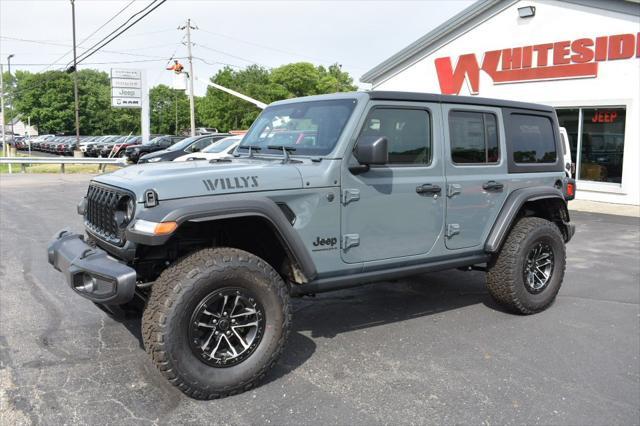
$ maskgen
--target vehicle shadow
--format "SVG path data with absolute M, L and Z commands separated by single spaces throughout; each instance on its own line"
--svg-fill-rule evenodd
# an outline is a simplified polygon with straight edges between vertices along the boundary
M 443 312 L 481 303 L 493 309 L 501 310 L 486 291 L 484 273 L 451 270 L 437 273 L 423 274 L 392 282 L 377 283 L 355 288 L 318 295 L 314 298 L 303 298 L 294 301 L 294 331 L 310 331 L 313 338 L 320 337 L 331 338 L 341 333 L 383 325 L 436 314 Z
M 350 289 L 321 294 L 314 297 L 305 297 L 292 300 L 293 314 L 292 330 L 285 349 L 278 363 L 266 376 L 263 383 L 270 383 L 287 375 L 301 366 L 314 354 L 316 347 L 315 338 L 332 338 L 342 333 L 390 324 L 428 316 L 477 304 L 483 304 L 492 309 L 503 311 L 491 298 L 484 287 L 485 281 L 484 272 L 465 272 L 454 270 L 419 275 L 396 281 L 371 284 Z M 139 342 L 140 348 L 144 350 L 141 333 L 141 318 L 127 318 L 119 321 Z

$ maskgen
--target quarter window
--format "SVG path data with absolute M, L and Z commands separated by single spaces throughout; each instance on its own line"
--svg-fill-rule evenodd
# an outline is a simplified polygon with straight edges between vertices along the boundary
M 499 162 L 499 147 L 498 140 L 496 115 L 489 113 L 462 111 L 451 111 L 449 115 L 449 126 L 452 161 L 457 164 L 472 164 L 495 163 Z
M 511 114 L 511 140 L 509 141 L 513 147 L 513 158 L 516 163 L 526 164 L 531 163 L 555 163 L 557 159 L 555 140 L 551 120 L 546 117 L 533 115 L 519 114 Z
M 369 113 L 358 140 L 368 140 L 386 137 L 388 141 L 389 164 L 430 164 L 431 158 L 432 144 L 431 140 L 430 117 L 429 112 L 425 110 L 392 108 L 375 108 Z

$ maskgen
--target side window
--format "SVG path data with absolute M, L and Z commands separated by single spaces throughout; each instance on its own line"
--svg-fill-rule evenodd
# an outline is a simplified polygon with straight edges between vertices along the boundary
M 386 137 L 388 141 L 389 159 L 389 164 L 429 164 L 431 160 L 432 145 L 431 138 L 430 113 L 426 110 L 393 108 L 376 108 L 370 111 L 362 130 L 358 139 L 363 140 L 376 139 L 380 137 Z
M 212 138 L 204 138 L 199 140 L 190 146 L 187 150 L 189 152 L 197 152 L 201 151 L 206 147 L 212 143 Z
M 552 122 L 549 118 L 542 116 L 522 114 L 510 114 L 511 121 L 510 125 L 511 129 L 511 138 L 510 142 L 513 148 L 513 160 L 517 163 L 525 164 L 530 163 L 555 163 L 557 158 Z
M 452 161 L 457 164 L 476 164 L 497 163 L 499 160 L 499 148 L 496 116 L 490 113 L 463 111 L 451 111 L 449 114 L 449 129 Z

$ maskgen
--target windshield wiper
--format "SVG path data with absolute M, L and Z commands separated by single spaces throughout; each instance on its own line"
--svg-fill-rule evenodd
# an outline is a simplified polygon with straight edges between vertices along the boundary
M 263 148 L 261 146 L 255 145 L 241 145 L 237 148 L 240 149 L 247 149 L 249 150 L 248 155 L 249 159 L 253 157 L 253 151 L 259 151 Z
M 288 163 L 290 160 L 290 152 L 295 152 L 296 148 L 294 147 L 282 145 L 271 145 L 267 146 L 268 149 L 277 150 L 281 150 L 283 154 L 283 159 L 282 163 Z

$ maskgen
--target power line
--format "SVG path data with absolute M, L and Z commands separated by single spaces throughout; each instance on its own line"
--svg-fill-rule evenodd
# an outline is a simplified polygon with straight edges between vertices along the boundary
M 88 40 L 99 31 L 111 22 L 129 7 L 136 1 L 132 0 L 127 4 L 114 15 L 98 28 L 85 38 L 77 44 L 77 47 L 80 48 L 82 44 Z M 73 52 L 73 49 L 71 49 L 65 53 L 41 71 L 45 71 L 54 65 L 57 65 L 59 61 L 69 54 Z
M 53 43 L 45 41 L 40 40 L 20 39 L 10 37 L 0 36 L 2 38 L 16 41 L 32 43 L 37 44 L 58 46 L 65 47 L 70 47 L 71 45 L 67 44 Z M 135 54 L 127 52 L 118 51 L 112 50 L 103 50 L 100 52 L 107 53 L 134 56 L 154 58 L 159 56 L 155 56 L 140 54 Z M 150 49 L 156 47 L 162 47 L 159 45 L 155 46 L 150 46 L 142 48 L 130 49 L 133 50 L 141 50 Z M 88 50 L 88 48 L 79 48 L 84 50 Z M 42 65 L 48 65 L 47 63 Z
M 97 42 L 87 49 L 89 51 L 95 48 L 128 24 L 133 18 L 144 12 L 152 6 L 157 0 L 152 0 L 149 4 L 145 5 L 142 9 L 130 16 L 126 21 L 121 24 L 115 29 L 101 39 Z M 78 57 L 76 62 L 79 62 L 84 54 L 86 54 L 86 51 Z M 69 66 L 69 62 L 65 68 Z
M 256 61 L 248 59 L 226 52 L 211 48 L 207 46 L 201 44 L 197 44 L 195 45 L 199 47 L 210 51 L 228 56 L 237 59 L 247 62 L 251 64 L 256 64 L 262 66 L 266 68 L 270 68 L 269 67 Z
M 327 59 L 317 58 L 310 56 L 300 54 L 271 47 L 261 44 L 242 39 L 224 34 L 214 32 L 203 29 L 200 29 L 204 32 L 216 36 L 233 40 L 253 46 L 291 56 L 295 56 L 308 59 L 329 63 L 337 62 L 336 60 L 332 61 Z
M 136 60 L 126 61 L 117 61 L 99 62 L 95 62 L 85 63 L 85 65 L 99 65 L 118 64 L 133 63 L 156 62 L 164 62 L 167 58 L 161 58 L 157 59 Z M 13 63 L 12 61 L 12 66 L 44 66 L 49 64 L 43 63 Z M 175 57 L 175 59 L 185 59 L 188 57 Z M 5 65 L 7 64 L 2 64 Z
M 196 59 L 208 65 L 212 66 L 219 65 L 223 65 L 232 67 L 237 68 L 244 68 L 244 67 L 239 65 L 221 62 L 217 61 L 211 62 L 209 62 L 204 59 L 200 57 L 193 56 L 193 59 Z
M 89 49 L 96 48 L 89 53 L 85 52 L 80 59 L 76 60 L 76 65 L 90 57 L 96 53 L 102 48 L 111 42 L 148 15 L 159 7 L 168 0 L 160 0 L 156 4 L 156 0 L 155 0 L 140 11 L 135 14 L 128 20 L 124 24 L 119 27 L 120 28 L 127 23 L 134 17 L 145 11 L 143 15 L 141 16 L 107 40 L 104 40 L 112 34 L 119 30 L 117 29 L 108 36 L 103 38 L 104 42 L 95 48 L 96 45 L 102 42 L 102 40 L 95 44 Z M 153 6 L 151 9 L 147 10 L 152 4 Z

